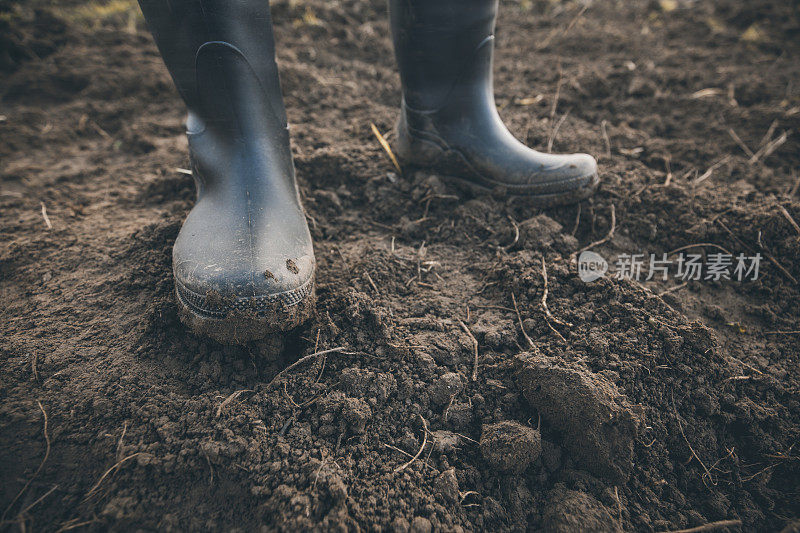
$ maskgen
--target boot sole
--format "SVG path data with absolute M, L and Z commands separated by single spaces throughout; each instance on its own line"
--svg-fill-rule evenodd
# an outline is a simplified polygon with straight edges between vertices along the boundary
M 548 208 L 574 204 L 591 197 L 598 189 L 600 181 L 598 173 L 570 179 L 559 183 L 568 186 L 574 184 L 571 189 L 552 193 L 537 193 L 532 186 L 520 185 L 514 186 L 497 182 L 490 185 L 477 183 L 472 179 L 452 173 L 438 174 L 435 168 L 418 166 L 414 165 L 403 169 L 408 172 L 422 171 L 432 173 L 438 176 L 448 185 L 460 192 L 465 192 L 474 196 L 489 195 L 502 198 L 516 196 L 524 198 L 534 206 L 540 208 Z
M 464 155 L 457 150 L 443 147 L 446 143 L 437 137 L 435 143 L 432 139 L 420 137 L 421 131 L 415 135 L 403 132 L 402 124 L 396 128 L 398 139 L 406 139 L 398 145 L 397 154 L 404 172 L 418 170 L 436 174 L 458 189 L 468 191 L 474 195 L 483 195 L 490 194 L 497 197 L 519 196 L 525 198 L 537 208 L 546 208 L 574 204 L 591 196 L 597 189 L 600 181 L 598 172 L 545 182 L 526 184 L 510 184 L 488 179 L 475 170 Z M 556 188 L 556 192 L 541 192 L 547 187 Z
M 208 337 L 223 344 L 241 344 L 264 339 L 278 333 L 288 331 L 307 321 L 313 314 L 316 302 L 315 278 L 313 274 L 310 279 L 302 286 L 286 292 L 255 297 L 237 297 L 223 298 L 216 294 L 201 295 L 184 287 L 177 279 L 175 282 L 180 320 L 195 334 Z

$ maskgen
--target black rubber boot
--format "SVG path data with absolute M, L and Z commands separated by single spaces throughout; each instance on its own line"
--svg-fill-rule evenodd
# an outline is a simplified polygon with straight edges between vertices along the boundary
M 596 160 L 587 154 L 559 155 L 536 152 L 518 141 L 503 124 L 495 106 L 492 72 L 495 22 L 498 4 L 497 0 L 389 0 L 392 32 L 403 88 L 402 112 L 397 129 L 396 153 L 404 166 L 425 168 L 481 189 L 488 189 L 515 195 L 526 195 L 542 206 L 573 203 L 591 195 L 599 183 Z
M 173 248 L 173 269 L 182 320 L 196 332 L 226 343 L 243 343 L 294 327 L 310 316 L 314 305 L 315 261 L 311 238 L 299 198 L 290 149 L 288 128 L 274 55 L 274 45 L 268 0 L 139 0 L 142 11 L 176 85 L 189 110 L 187 129 L 193 174 L 197 189 L 197 202 L 184 223 Z

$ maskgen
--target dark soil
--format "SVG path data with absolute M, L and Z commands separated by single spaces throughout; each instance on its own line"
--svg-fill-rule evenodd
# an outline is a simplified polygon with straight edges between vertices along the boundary
M 396 120 L 399 94 L 383 0 L 274 1 L 279 58 L 299 177 L 319 262 L 317 316 L 285 339 L 230 348 L 189 335 L 178 319 L 171 273 L 171 245 L 194 198 L 192 180 L 175 169 L 188 167 L 182 106 L 142 21 L 115 3 L 95 15 L 75 1 L 47 11 L 7 8 L 0 58 L 0 336 L 0 511 L 9 530 L 282 530 L 457 531 L 461 530 L 662 531 L 731 520 L 730 530 L 789 531 L 800 515 L 800 288 L 800 200 L 796 197 L 800 164 L 800 9 L 797 1 L 597 1 L 581 14 L 582 2 L 502 1 L 495 80 L 501 114 L 517 136 L 542 149 L 565 114 L 552 149 L 598 154 L 604 180 L 596 197 L 582 205 L 541 212 L 521 200 L 457 194 L 432 175 L 397 175 L 370 130 L 371 122 L 387 133 Z M 759 280 L 747 282 L 580 281 L 572 254 L 610 233 L 614 236 L 593 249 L 611 260 L 621 253 L 664 253 L 701 242 L 765 258 Z M 311 359 L 272 380 L 298 357 L 333 348 L 342 348 Z M 751 161 L 751 154 L 774 140 L 772 152 Z M 541 305 L 546 286 L 549 318 Z

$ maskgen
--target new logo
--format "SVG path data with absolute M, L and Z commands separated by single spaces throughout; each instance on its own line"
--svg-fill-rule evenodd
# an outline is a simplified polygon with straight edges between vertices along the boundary
M 608 262 L 599 254 L 591 251 L 585 251 L 580 254 L 578 262 L 578 274 L 581 280 L 587 283 L 595 281 L 605 276 L 609 268 Z

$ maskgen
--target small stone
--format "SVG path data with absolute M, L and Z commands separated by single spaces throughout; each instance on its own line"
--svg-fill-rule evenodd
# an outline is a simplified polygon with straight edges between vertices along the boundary
M 437 405 L 446 405 L 458 394 L 463 390 L 463 383 L 460 375 L 456 373 L 451 372 L 443 375 L 432 384 L 429 389 L 429 396 L 432 402 Z
M 542 448 L 540 432 L 536 430 L 513 421 L 504 421 L 499 423 L 484 426 L 480 442 L 480 449 L 487 462 L 492 466 L 506 472 L 522 472 L 541 455 Z
M 426 518 L 422 517 L 415 517 L 411 524 L 411 533 L 431 533 L 432 529 L 432 525 L 430 521 Z

